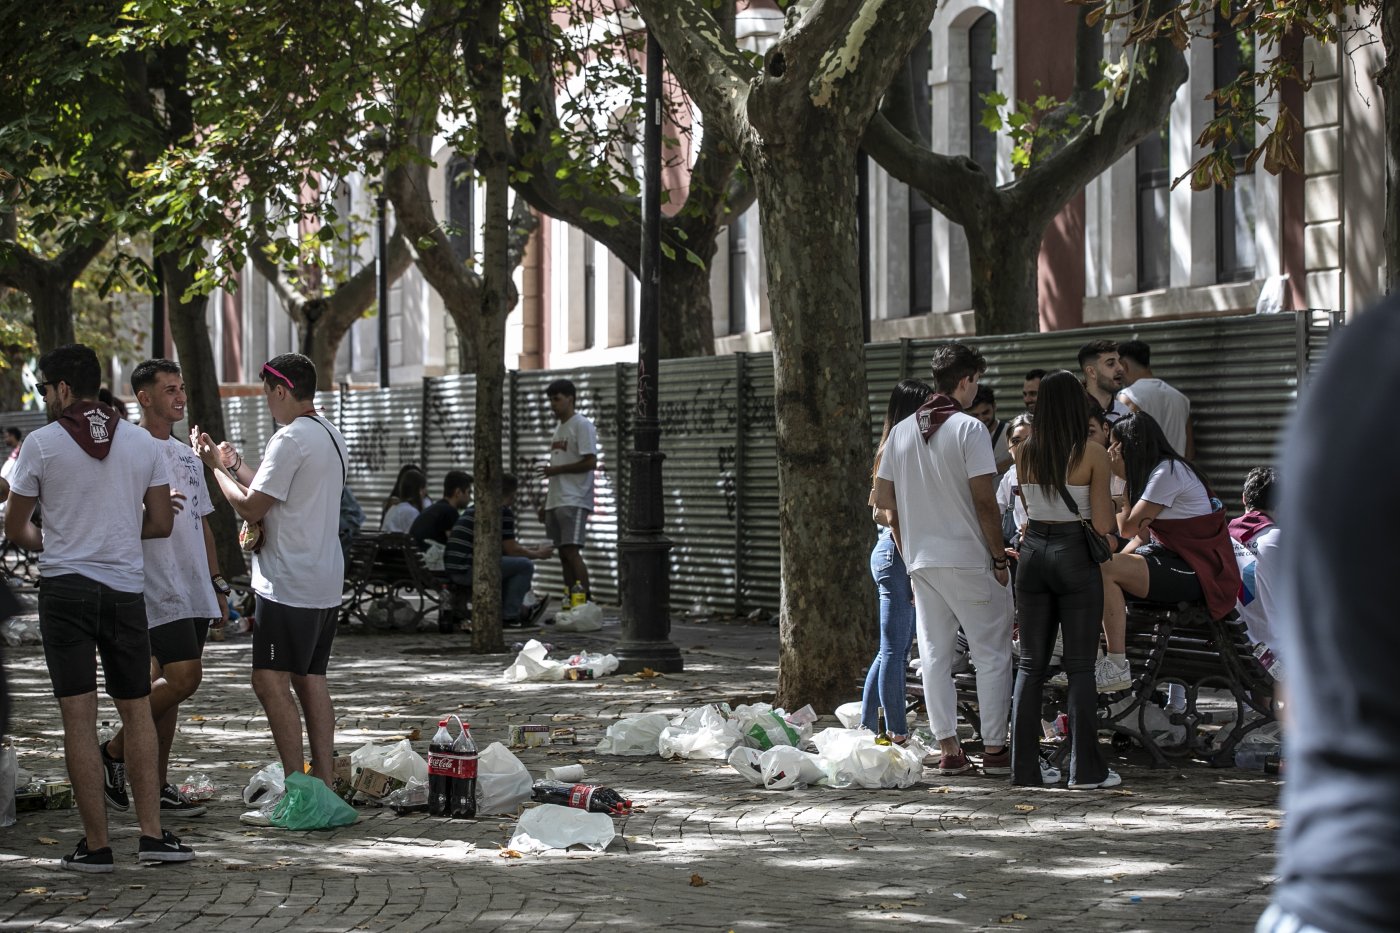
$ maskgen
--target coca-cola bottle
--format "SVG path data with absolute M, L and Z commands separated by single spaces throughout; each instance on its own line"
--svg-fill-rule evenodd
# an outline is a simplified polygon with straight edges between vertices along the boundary
M 458 819 L 474 819 L 477 811 L 477 779 L 478 749 L 469 732 L 469 724 L 463 723 L 461 731 L 452 744 L 451 753 L 454 759 L 454 770 L 450 785 L 450 817 Z
M 623 798 L 616 790 L 604 786 L 585 784 L 572 784 L 558 781 L 540 780 L 533 784 L 532 799 L 537 802 L 561 805 L 589 811 L 614 815 L 628 815 L 631 811 L 631 801 Z
M 447 727 L 448 719 L 442 719 L 430 744 L 429 765 L 429 813 L 439 816 L 448 816 L 450 798 L 449 791 L 452 743 L 452 738 Z

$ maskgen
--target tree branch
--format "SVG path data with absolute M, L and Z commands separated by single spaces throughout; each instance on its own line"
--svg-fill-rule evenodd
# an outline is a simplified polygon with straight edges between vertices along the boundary
M 862 142 L 865 149 L 890 175 L 914 189 L 933 207 L 954 222 L 963 225 L 969 223 L 995 195 L 995 185 L 979 165 L 966 156 L 954 157 L 935 152 L 911 140 L 897 129 L 883 114 L 877 113 L 870 122 Z

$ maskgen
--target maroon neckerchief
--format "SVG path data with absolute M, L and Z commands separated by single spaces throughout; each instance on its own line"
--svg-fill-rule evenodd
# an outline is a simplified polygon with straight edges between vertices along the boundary
M 1231 537 L 1243 544 L 1247 544 L 1255 537 L 1275 524 L 1271 518 L 1259 511 L 1250 511 L 1229 523 L 1229 532 Z
M 926 445 L 933 436 L 952 415 L 961 411 L 961 407 L 950 396 L 940 393 L 935 393 L 916 411 L 915 416 L 918 429 Z
M 102 461 L 109 453 L 117 422 L 122 420 L 111 407 L 97 400 L 75 401 L 62 412 L 58 422 L 89 457 Z

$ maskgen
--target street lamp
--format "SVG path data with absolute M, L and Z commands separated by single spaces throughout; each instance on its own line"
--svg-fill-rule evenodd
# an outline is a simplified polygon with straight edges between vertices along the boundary
M 646 52 L 646 105 L 644 139 L 644 167 L 637 384 L 633 450 L 630 454 L 631 478 L 626 530 L 618 546 L 623 567 L 622 612 L 623 639 L 615 651 L 623 673 L 636 673 L 646 668 L 665 673 L 682 672 L 684 664 L 678 648 L 670 641 L 669 552 L 673 543 L 664 535 L 664 516 L 658 404 L 661 190 L 662 50 L 655 37 L 648 33 Z

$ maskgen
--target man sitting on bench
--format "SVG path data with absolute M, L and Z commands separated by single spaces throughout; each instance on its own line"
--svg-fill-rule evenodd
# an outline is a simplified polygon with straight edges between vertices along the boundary
M 549 545 L 533 548 L 523 546 L 515 539 L 515 521 L 513 507 L 519 481 L 514 476 L 506 473 L 501 479 L 503 504 L 501 520 L 502 538 L 501 558 L 502 625 L 527 627 L 537 623 L 548 602 L 541 600 L 528 610 L 524 609 L 524 598 L 530 589 L 534 572 L 534 561 L 551 558 L 554 549 Z M 472 586 L 475 503 L 464 510 L 450 531 L 444 557 L 444 565 L 449 582 L 456 587 L 464 587 L 468 592 Z

